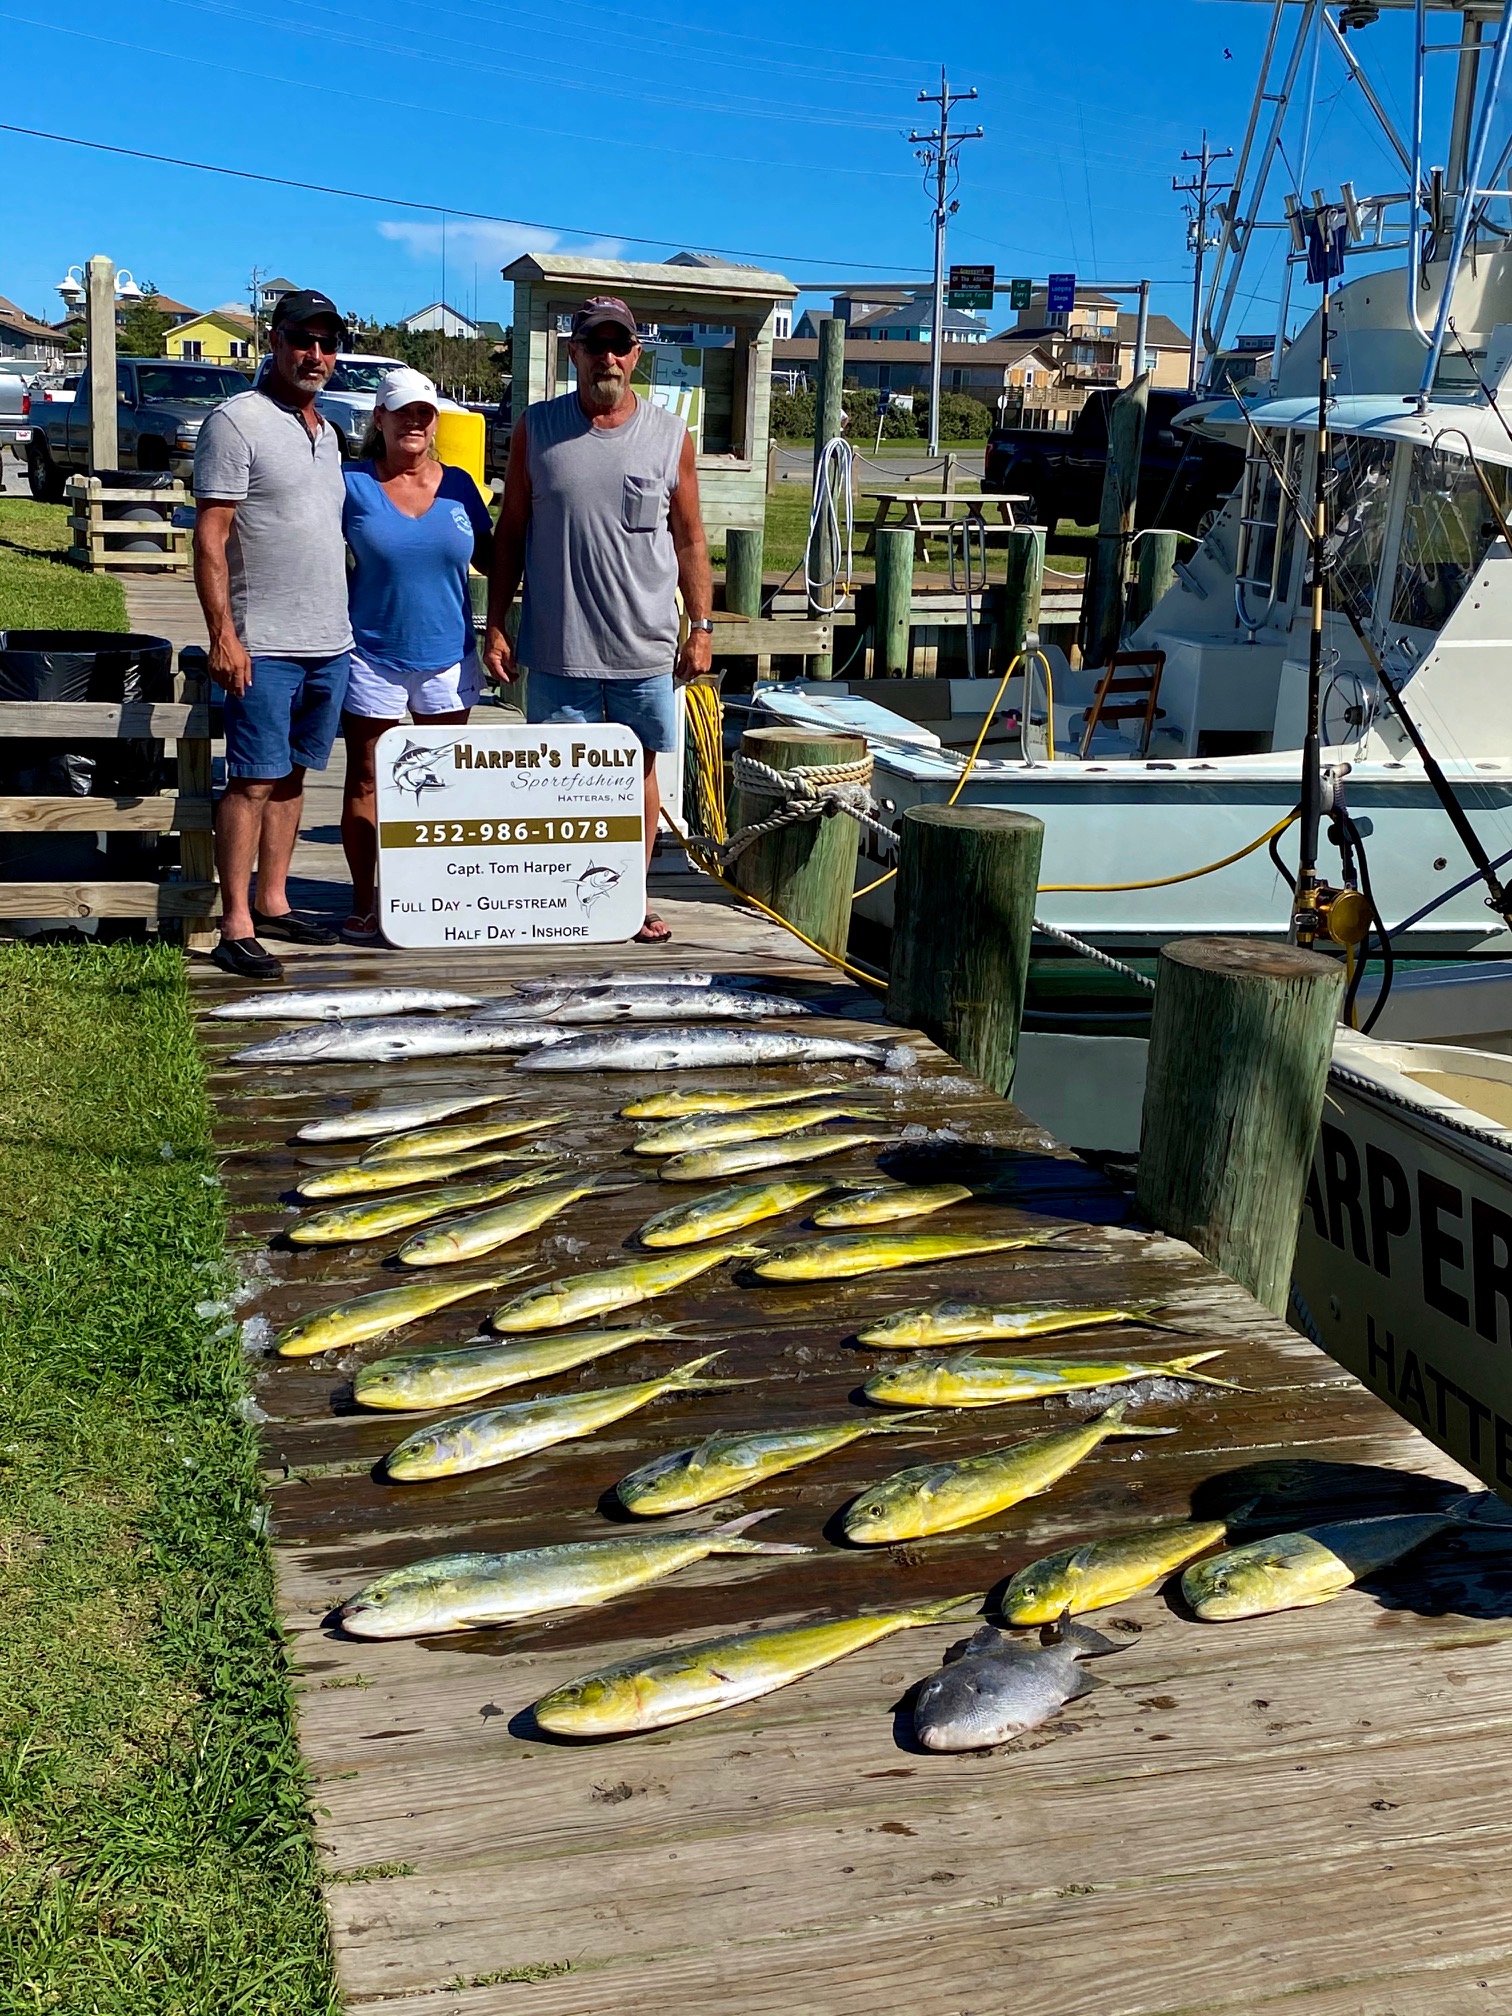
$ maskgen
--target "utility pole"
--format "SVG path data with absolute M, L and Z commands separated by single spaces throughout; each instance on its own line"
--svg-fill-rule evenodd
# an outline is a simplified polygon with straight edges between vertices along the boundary
M 260 358 L 260 333 L 261 289 L 262 283 L 267 277 L 266 271 L 254 265 L 250 272 L 248 289 L 252 323 L 251 355 L 254 379 Z
M 965 141 L 983 137 L 982 127 L 953 136 L 949 132 L 950 114 L 955 104 L 977 99 L 976 89 L 951 94 L 942 64 L 939 94 L 918 93 L 918 102 L 939 106 L 939 127 L 928 133 L 911 132 L 909 138 L 926 170 L 926 189 L 933 180 L 935 242 L 931 344 L 928 454 L 933 458 L 939 454 L 939 424 L 945 284 L 945 256 L 947 219 L 959 207 L 951 195 L 951 177 L 957 170 L 957 154 Z
M 1173 190 L 1193 198 L 1189 212 L 1188 245 L 1194 256 L 1193 305 L 1188 390 L 1197 390 L 1200 347 L 1202 283 L 1205 253 L 1216 241 L 1208 236 L 1207 223 L 1208 213 L 1218 195 L 1232 185 L 1211 180 L 1211 171 L 1217 163 L 1232 157 L 1232 148 L 1215 152 L 1210 148 L 1207 133 L 1204 128 L 1200 153 L 1184 152 L 1181 158 L 1184 163 L 1199 164 L 1197 173 L 1186 183 L 1172 177 Z

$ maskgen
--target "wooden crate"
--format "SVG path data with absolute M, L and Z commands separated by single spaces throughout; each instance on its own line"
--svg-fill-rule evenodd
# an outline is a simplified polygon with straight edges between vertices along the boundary
M 105 487 L 97 476 L 73 476 L 66 485 L 73 539 L 68 558 L 91 571 L 184 571 L 191 563 L 190 529 L 171 524 L 171 512 L 189 502 L 188 492 L 180 481 L 165 489 Z M 121 521 L 105 517 L 106 505 L 141 504 L 160 506 L 169 514 L 157 528 L 147 521 Z M 161 552 L 122 552 L 110 539 L 160 537 L 164 542 Z
M 75 742 L 119 738 L 157 738 L 176 744 L 178 787 L 175 793 L 146 796 L 0 796 L 0 833 L 67 832 L 177 833 L 181 836 L 179 881 L 0 881 L 0 918 L 77 920 L 92 917 L 156 920 L 193 948 L 212 944 L 217 900 L 212 830 L 211 763 L 212 712 L 204 651 L 192 647 L 181 652 L 176 702 L 102 703 L 0 702 L 0 738 Z

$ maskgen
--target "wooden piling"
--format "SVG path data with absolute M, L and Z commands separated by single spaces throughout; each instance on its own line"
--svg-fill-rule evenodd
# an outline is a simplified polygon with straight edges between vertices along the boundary
M 833 952 L 843 953 L 848 939 L 860 830 L 855 820 L 841 814 L 792 824 L 758 840 L 734 862 L 729 875 L 738 888 L 765 903 L 816 943 Z M 853 764 L 867 757 L 864 737 L 826 736 L 789 728 L 760 728 L 744 732 L 739 752 L 774 769 Z M 730 822 L 732 833 L 771 817 L 779 802 L 771 796 L 739 788 Z
M 1044 527 L 1020 527 L 1009 530 L 1006 540 L 1006 566 L 1004 586 L 998 605 L 998 624 L 994 641 L 992 670 L 1001 672 L 1023 648 L 1027 635 L 1039 631 L 1046 537 Z
M 725 609 L 750 618 L 760 618 L 763 581 L 764 530 L 759 528 L 730 528 L 726 533 Z
M 1109 418 L 1109 439 L 1096 548 L 1090 560 L 1083 609 L 1083 652 L 1086 665 L 1103 666 L 1120 643 L 1130 539 L 1135 527 L 1138 483 L 1149 389 L 1149 374 L 1144 374 L 1113 402 Z
M 907 808 L 902 822 L 887 1011 L 891 1021 L 920 1028 L 966 1068 L 1006 1097 L 1013 1082 L 1021 1026 L 1044 827 L 1036 817 L 996 807 L 930 804 Z
M 1138 627 L 1174 583 L 1178 532 L 1163 529 L 1146 531 L 1137 542 L 1135 586 L 1130 615 L 1130 630 Z
M 1152 1223 L 1189 1242 L 1279 1315 L 1286 1312 L 1302 1200 L 1317 1136 L 1344 974 L 1341 962 L 1299 948 L 1241 939 L 1204 938 L 1173 942 L 1160 953 L 1151 1035 L 1137 1189 L 1138 1208 Z
M 817 485 L 824 448 L 829 441 L 842 435 L 843 427 L 842 401 L 845 322 L 834 316 L 819 319 L 815 432 L 813 458 L 814 481 Z M 821 582 L 829 583 L 839 563 L 827 521 L 821 516 L 809 557 L 810 574 Z M 833 654 L 811 658 L 808 667 L 808 677 L 825 681 L 834 677 Z M 809 614 L 812 619 L 830 614 L 836 597 L 831 593 L 828 604 L 809 595 Z
M 876 579 L 874 641 L 874 677 L 902 677 L 908 675 L 915 557 L 915 536 L 911 528 L 890 527 L 879 530 L 876 536 Z

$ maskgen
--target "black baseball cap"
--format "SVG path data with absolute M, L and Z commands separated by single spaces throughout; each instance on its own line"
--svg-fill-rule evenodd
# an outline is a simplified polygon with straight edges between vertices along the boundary
M 287 323 L 301 323 L 307 325 L 312 321 L 323 319 L 334 321 L 344 334 L 347 328 L 346 319 L 327 295 L 317 290 L 301 290 L 285 295 L 277 304 L 272 314 L 271 326 L 275 331 Z
M 580 340 L 592 330 L 599 327 L 614 326 L 627 333 L 635 341 L 640 340 L 635 315 L 623 300 L 617 297 L 595 296 L 587 299 L 574 316 L 571 329 L 571 340 L 575 342 Z

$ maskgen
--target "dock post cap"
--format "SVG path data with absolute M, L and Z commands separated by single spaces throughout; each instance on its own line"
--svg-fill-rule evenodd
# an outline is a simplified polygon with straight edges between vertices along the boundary
M 1203 937 L 1170 941 L 1161 948 L 1161 958 L 1194 970 L 1285 981 L 1336 976 L 1342 971 L 1339 960 L 1292 945 L 1226 937 Z
M 959 803 L 955 805 L 926 803 L 904 808 L 903 817 L 907 823 L 940 827 L 1003 832 L 1044 832 L 1044 822 L 1035 815 L 1003 807 Z

